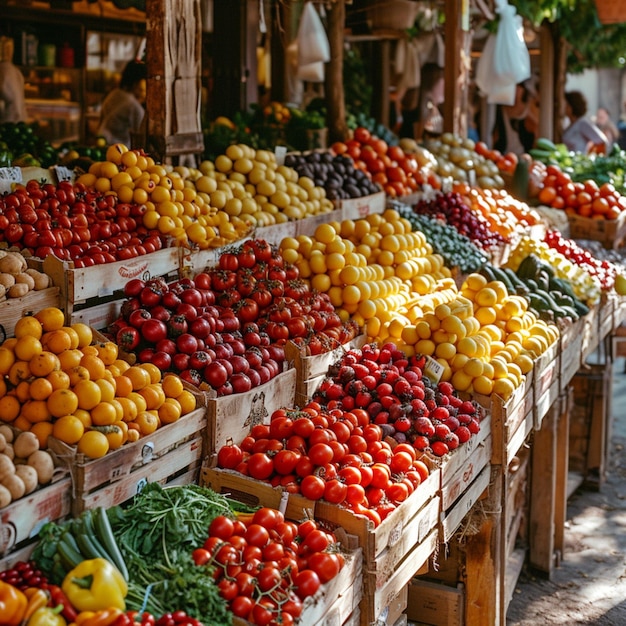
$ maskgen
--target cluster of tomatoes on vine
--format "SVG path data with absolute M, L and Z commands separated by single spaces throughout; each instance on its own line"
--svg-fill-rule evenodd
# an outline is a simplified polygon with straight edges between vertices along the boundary
M 312 519 L 297 523 L 285 519 L 283 513 L 268 507 L 262 507 L 253 514 L 247 515 L 240 514 L 235 519 L 222 515 L 215 518 L 209 526 L 209 535 L 203 546 L 193 551 L 193 559 L 197 566 L 211 565 L 220 594 L 227 602 L 233 614 L 260 626 L 293 625 L 302 613 L 304 599 L 315 594 L 321 585 L 333 579 L 345 564 L 345 558 L 339 549 L 334 534 L 323 529 Z
M 615 264 L 605 259 L 601 260 L 593 256 L 591 253 L 580 246 L 573 240 L 563 237 L 559 231 L 555 230 L 548 230 L 545 237 L 544 241 L 552 248 L 580 267 L 584 269 L 592 276 L 596 277 L 604 291 L 610 291 L 614 287 L 617 274 L 617 268 Z
M 86 187 L 81 183 L 60 182 L 56 185 L 32 180 L 0 198 L 0 240 L 29 251 L 38 259 L 53 255 L 62 260 L 72 260 L 77 268 L 125 260 L 156 251 L 163 247 L 163 240 L 158 231 L 146 229 L 142 223 L 142 217 L 146 210 L 146 205 L 120 202 L 116 195 L 102 193 Z

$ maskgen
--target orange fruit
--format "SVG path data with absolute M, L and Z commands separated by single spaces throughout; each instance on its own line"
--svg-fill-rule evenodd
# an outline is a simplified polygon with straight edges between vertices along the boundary
M 72 414 L 76 417 L 83 423 L 85 430 L 89 429 L 92 425 L 91 415 L 89 411 L 79 408 Z
M 46 421 L 50 421 L 52 415 L 46 400 L 30 400 L 22 405 L 21 415 L 31 423 L 36 423 Z
M 90 345 L 93 340 L 93 333 L 91 328 L 86 324 L 78 322 L 71 325 L 71 328 L 77 333 L 79 340 L 78 346 L 76 347 L 82 348 Z
M 117 359 L 113 364 L 113 366 L 114 366 L 119 370 L 120 374 L 124 374 L 129 367 L 131 367 L 131 364 L 125 360 L 121 359 Z
M 53 389 L 69 389 L 70 385 L 70 379 L 69 375 L 65 372 L 59 369 L 52 372 L 45 377 L 52 383 Z
M 150 382 L 154 384 L 160 382 L 162 377 L 162 373 L 158 367 L 151 363 L 142 363 L 138 366 L 144 369 L 149 372 L 150 378 Z
M 107 342 L 95 344 L 98 352 L 98 355 L 105 365 L 111 365 L 117 360 L 118 354 L 118 346 L 114 343 L 110 341 L 105 341 Z
M 78 442 L 77 447 L 77 451 L 90 458 L 100 458 L 106 455 L 110 447 L 107 437 L 102 433 L 96 430 L 92 430 L 85 432 Z
M 0 400 L 0 419 L 4 422 L 11 422 L 17 418 L 21 409 L 20 401 L 13 395 L 4 395 Z
M 65 326 L 61 329 L 65 332 L 70 336 L 71 340 L 71 349 L 75 349 L 79 347 L 80 338 L 76 330 L 70 326 Z
M 60 329 L 65 325 L 65 316 L 62 310 L 56 307 L 46 307 L 35 314 L 35 318 L 40 321 L 44 332 L 52 331 Z
M 15 362 L 15 356 L 14 351 L 6 347 L 6 341 L 1 348 L 0 346 L 0 375 L 3 376 L 8 374 L 12 366 Z
M 92 380 L 80 380 L 77 384 L 73 386 L 72 390 L 76 395 L 78 399 L 78 408 L 90 411 L 102 401 L 101 390 L 97 383 Z
M 83 423 L 79 418 L 74 415 L 65 415 L 56 420 L 53 425 L 52 436 L 69 445 L 77 444 L 85 432 L 85 428 Z
M 147 410 L 158 409 L 162 405 L 165 400 L 165 395 L 161 386 L 155 383 L 151 383 L 137 392 L 146 399 Z
M 91 411 L 91 418 L 94 425 L 99 426 L 105 426 L 113 424 L 114 422 L 118 420 L 117 411 L 114 405 L 109 402 L 99 402 Z
M 70 381 L 70 385 L 73 386 L 77 384 L 81 380 L 90 380 L 89 372 L 83 365 L 79 365 L 74 367 L 67 371 Z
M 31 425 L 30 431 L 38 438 L 39 444 L 40 449 L 46 449 L 48 442 L 48 438 L 52 433 L 53 428 L 53 424 L 49 421 L 43 421 Z
M 120 375 L 114 378 L 116 390 L 116 395 L 120 397 L 127 397 L 131 393 L 133 389 L 132 382 L 126 375 Z
M 54 390 L 52 383 L 45 377 L 37 378 L 30 383 L 29 392 L 32 399 L 37 400 L 46 400 L 49 396 Z
M 18 399 L 22 404 L 32 399 L 30 393 L 30 383 L 25 380 L 19 383 L 15 388 L 14 393 Z
M 79 365 L 83 356 L 82 350 L 78 349 L 68 349 L 58 354 L 58 358 L 62 370 L 67 371 Z
M 61 369 L 60 361 L 58 356 L 50 351 L 44 350 L 29 361 L 29 368 L 33 376 L 43 377 L 47 376 L 53 372 Z
M 12 366 L 9 371 L 8 374 L 9 381 L 15 386 L 19 385 L 19 381 L 26 380 L 31 376 L 31 373 L 28 362 L 24 361 L 17 360 Z
M 141 435 L 144 436 L 151 434 L 156 431 L 160 424 L 158 416 L 148 411 L 140 412 L 135 420 L 135 422 L 139 427 Z
M 184 390 L 176 399 L 181 406 L 183 416 L 195 410 L 197 404 L 196 397 L 188 390 Z
M 126 370 L 125 374 L 131 381 L 133 386 L 133 390 L 136 391 L 142 389 L 151 383 L 151 376 L 148 370 L 137 365 L 134 365 Z
M 116 394 L 116 389 L 114 383 L 105 378 L 102 378 L 95 381 L 95 382 L 100 389 L 102 401 L 111 402 L 114 398 Z
M 124 413 L 124 409 L 121 403 L 115 398 L 114 398 L 110 400 L 110 404 L 112 404 L 115 410 L 116 414 L 116 422 L 119 421 L 123 421 Z
M 139 411 L 136 404 L 132 400 L 127 397 L 118 397 L 114 399 L 122 406 L 123 414 L 122 418 L 124 422 L 130 422 L 134 420 L 137 416 Z
M 98 350 L 96 346 L 94 345 L 89 345 L 81 348 L 82 351 L 84 355 L 97 356 L 98 356 Z
M 72 339 L 68 333 L 61 329 L 46 332 L 42 337 L 41 342 L 45 349 L 58 355 L 64 351 L 71 349 L 72 343 Z
M 61 417 L 64 415 L 73 414 L 78 407 L 78 398 L 74 392 L 70 389 L 56 389 L 48 398 L 46 402 L 51 415 L 55 417 Z
M 177 398 L 184 390 L 184 386 L 181 378 L 174 374 L 168 374 L 162 378 L 161 384 L 166 397 L 173 398 Z
M 182 408 L 179 402 L 174 398 L 166 398 L 165 402 L 158 409 L 159 418 L 162 424 L 170 424 L 177 421 L 182 416 Z
M 41 353 L 43 349 L 42 345 L 39 339 L 31 335 L 24 335 L 23 337 L 19 338 L 15 346 L 14 351 L 16 358 L 20 360 L 27 361 Z
M 108 428 L 106 433 L 104 433 L 108 441 L 110 450 L 114 450 L 120 448 L 125 443 L 127 436 L 127 425 L 123 422 L 117 422 Z
M 145 398 L 135 391 L 133 391 L 128 397 L 136 406 L 139 413 L 143 411 L 147 410 L 147 406 Z
M 25 316 L 19 319 L 15 325 L 14 330 L 14 336 L 19 339 L 26 335 L 34 337 L 37 339 L 41 339 L 43 332 L 42 326 L 38 319 L 31 315 Z
M 26 419 L 23 415 L 19 415 L 12 423 L 12 426 L 19 430 L 24 431 L 29 431 L 33 424 Z M 46 422 L 41 422 L 44 423 Z
M 87 369 L 91 380 L 96 380 L 104 377 L 105 373 L 105 365 L 101 358 L 98 356 L 86 354 L 82 358 L 80 362 L 81 366 Z

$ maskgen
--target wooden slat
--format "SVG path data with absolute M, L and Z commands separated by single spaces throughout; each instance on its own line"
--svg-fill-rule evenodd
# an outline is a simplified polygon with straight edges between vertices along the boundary
M 6 334 L 6 338 L 13 337 L 16 323 L 21 317 L 34 314 L 46 307 L 62 307 L 60 291 L 58 287 L 54 286 L 46 289 L 37 291 L 31 290 L 26 296 L 15 298 L 7 298 L 0 302 L 0 325 L 4 331 L 0 336 L 1 341 Z

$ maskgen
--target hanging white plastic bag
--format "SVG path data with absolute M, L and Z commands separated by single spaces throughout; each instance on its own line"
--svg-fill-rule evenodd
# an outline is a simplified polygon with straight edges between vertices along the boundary
M 330 47 L 324 27 L 319 15 L 314 7 L 312 2 L 307 2 L 304 6 L 300 20 L 297 34 L 298 50 L 298 62 L 299 66 L 307 66 L 314 63 L 320 62 L 324 63 L 330 61 Z
M 507 0 L 498 0 L 496 10 L 500 15 L 497 34 L 490 34 L 485 43 L 476 71 L 476 83 L 479 88 L 487 97 L 487 102 L 495 104 L 512 105 L 515 100 L 515 88 L 517 84 L 529 78 L 531 74 L 529 53 L 523 38 L 523 26 L 521 17 L 517 15 L 515 7 L 508 5 Z
M 325 71 L 324 62 L 316 62 L 305 65 L 299 67 L 297 73 L 297 78 L 303 81 L 321 83 L 319 82 L 324 82 Z

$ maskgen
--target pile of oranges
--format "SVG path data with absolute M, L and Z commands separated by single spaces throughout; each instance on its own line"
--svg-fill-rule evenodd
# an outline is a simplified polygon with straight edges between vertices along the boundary
M 6 340 L 0 347 L 0 420 L 24 431 L 31 431 L 39 438 L 41 448 L 47 447 L 48 437 L 52 436 L 69 445 L 76 445 L 77 451 L 91 458 L 101 458 L 111 449 L 117 449 L 128 441 L 132 442 L 152 433 L 162 425 L 173 423 L 196 408 L 196 396 L 184 387 L 181 379 L 171 373 L 163 378 L 161 371 L 152 364 L 131 365 L 118 357 L 118 345 L 109 341 L 95 341 L 91 328 L 81 322 L 66 326 L 63 311 L 55 307 L 46 307 L 34 315 L 21 318 L 15 326 L 15 337 Z

